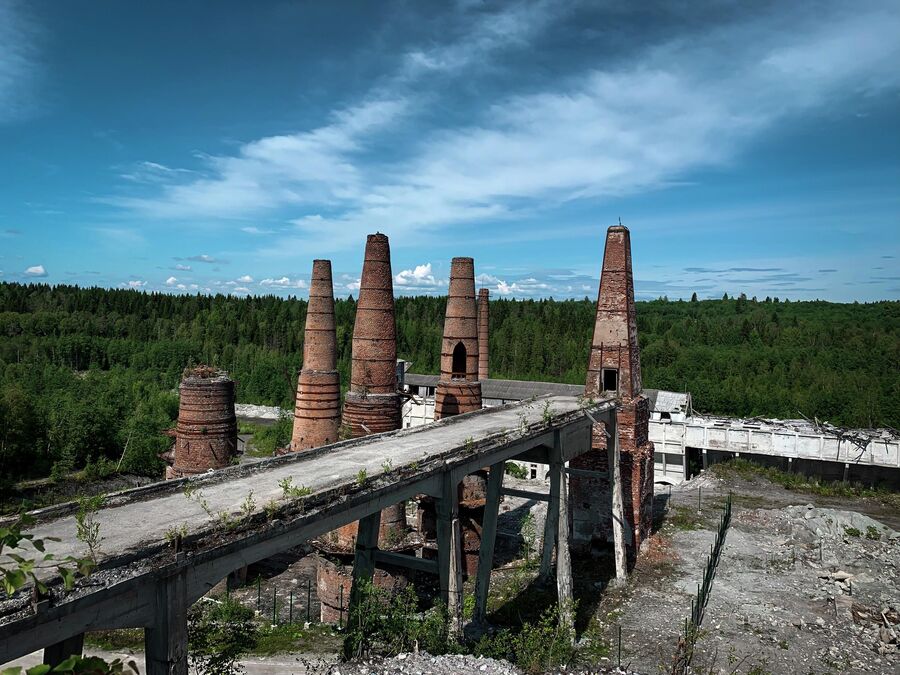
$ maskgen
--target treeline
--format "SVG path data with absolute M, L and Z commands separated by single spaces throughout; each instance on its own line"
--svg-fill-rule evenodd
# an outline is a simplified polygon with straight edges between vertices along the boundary
M 0 284 L 0 456 L 5 480 L 42 476 L 105 460 L 120 462 L 123 471 L 153 474 L 161 470 L 156 456 L 169 442 L 159 431 L 171 425 L 177 414 L 177 386 L 184 366 L 205 362 L 226 369 L 238 383 L 238 401 L 291 407 L 301 361 L 306 301 L 291 298 L 171 295 L 67 286 Z M 699 302 L 642 301 L 637 308 L 644 383 L 649 388 L 692 391 L 695 410 L 728 415 L 786 417 L 813 416 L 846 426 L 900 426 L 900 303 L 843 304 L 740 299 Z M 491 302 L 490 352 L 492 377 L 583 383 L 594 317 L 594 301 L 513 300 L 495 299 Z M 438 373 L 445 298 L 397 298 L 398 355 L 412 362 L 413 372 Z M 338 364 L 345 387 L 349 374 L 355 302 L 350 298 L 336 301 Z

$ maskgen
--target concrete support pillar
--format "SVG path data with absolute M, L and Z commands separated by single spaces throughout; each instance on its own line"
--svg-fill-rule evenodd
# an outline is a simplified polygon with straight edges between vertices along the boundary
M 539 583 L 548 583 L 551 579 L 553 550 L 556 545 L 559 522 L 560 496 L 560 480 L 561 474 L 556 465 L 551 463 L 549 472 L 550 488 L 547 517 L 546 516 L 543 537 L 542 553 L 539 574 Z
M 84 633 L 80 633 L 44 648 L 43 653 L 43 664 L 53 666 L 57 666 L 65 660 L 72 656 L 79 656 L 83 654 L 84 637 Z
M 473 619 L 475 623 L 483 623 L 486 616 L 490 580 L 493 564 L 493 558 L 502 485 L 505 468 L 505 463 L 501 462 L 491 466 L 488 480 L 485 511 L 484 511 L 478 569 L 475 584 L 475 607 Z
M 708 469 L 708 453 L 706 448 L 702 448 L 702 468 L 704 471 Z
M 248 568 L 246 565 L 229 573 L 226 579 L 226 585 L 228 590 L 235 590 L 241 588 L 246 585 L 248 573 Z
M 458 511 L 458 499 L 457 482 L 449 471 L 445 476 L 441 499 L 437 499 L 437 531 L 438 561 L 441 595 L 447 605 L 450 621 L 449 631 L 451 638 L 457 638 L 462 635 L 462 607 L 463 603 L 462 587 L 461 535 Z
M 146 675 L 187 675 L 188 671 L 188 644 L 187 617 L 188 607 L 185 575 L 180 573 L 174 576 L 159 580 L 156 592 L 156 598 L 153 624 L 145 629 Z
M 627 561 L 622 481 L 621 470 L 619 428 L 617 419 L 614 415 L 608 426 L 607 447 L 609 467 L 611 468 L 612 478 L 611 490 L 612 494 L 612 511 L 611 515 L 614 547 L 614 555 L 617 583 L 624 583 L 627 578 Z M 628 541 L 632 541 L 629 536 Z
M 849 471 L 850 467 L 849 463 L 845 463 L 844 465 L 843 474 L 843 479 L 842 479 L 844 483 L 847 483 L 849 478 Z
M 558 474 L 559 480 L 557 543 L 557 588 L 559 608 L 559 624 L 561 629 L 568 631 L 573 645 L 575 636 L 574 618 L 573 583 L 572 577 L 571 556 L 569 544 L 568 489 L 568 477 L 566 464 L 559 459 L 560 454 L 558 446 L 554 458 L 554 472 Z M 557 446 L 559 442 L 559 432 L 557 432 Z
M 350 601 L 351 616 L 360 599 L 360 582 L 365 581 L 371 582 L 374 574 L 375 564 L 375 553 L 377 548 L 381 517 L 381 510 L 360 519 L 358 530 L 352 576 L 352 587 Z

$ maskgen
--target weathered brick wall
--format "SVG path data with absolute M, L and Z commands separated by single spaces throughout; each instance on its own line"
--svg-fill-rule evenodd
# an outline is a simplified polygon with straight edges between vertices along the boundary
M 336 338 L 331 263 L 327 260 L 314 260 L 304 335 L 304 354 L 303 367 L 298 378 L 295 412 L 291 444 L 291 450 L 295 452 L 318 447 L 337 441 L 341 417 L 339 374 L 336 369 Z
M 479 377 L 479 342 L 473 259 L 468 257 L 456 257 L 452 259 L 441 351 L 441 375 L 435 394 L 435 420 L 481 409 L 482 405 Z M 460 343 L 465 351 L 464 372 L 453 372 L 453 353 Z
M 166 472 L 166 478 L 176 478 L 230 466 L 237 449 L 237 425 L 234 408 L 235 390 L 234 382 L 224 374 L 201 366 L 183 378 L 180 387 L 180 397 L 173 465 Z

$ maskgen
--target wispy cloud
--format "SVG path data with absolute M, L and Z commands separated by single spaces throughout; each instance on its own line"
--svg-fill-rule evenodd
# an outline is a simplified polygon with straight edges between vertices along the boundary
M 201 178 L 169 182 L 144 197 L 113 198 L 112 202 L 151 218 L 245 218 L 277 210 L 296 226 L 292 234 L 277 236 L 260 251 L 270 257 L 291 257 L 313 245 L 322 252 L 356 245 L 363 233 L 378 229 L 410 239 L 466 223 L 513 221 L 537 211 L 577 200 L 606 198 L 667 187 L 697 169 L 728 164 L 752 141 L 778 124 L 855 96 L 867 96 L 899 85 L 900 8 L 887 2 L 849 8 L 841 4 L 777 6 L 770 10 L 684 36 L 638 47 L 624 59 L 582 60 L 577 70 L 538 87 L 491 89 L 452 124 L 435 125 L 434 108 L 446 105 L 447 78 L 478 80 L 499 50 L 521 48 L 552 24 L 559 14 L 552 3 L 519 3 L 500 11 L 472 12 L 470 28 L 447 42 L 408 51 L 392 77 L 387 77 L 353 103 L 333 111 L 320 127 L 246 142 L 235 154 L 207 158 Z M 766 272 L 778 270 L 733 269 L 722 272 Z M 391 153 L 378 152 L 397 139 Z
M 215 258 L 215 257 L 205 254 L 201 254 L 197 255 L 186 257 L 186 260 L 210 264 L 228 264 L 229 261 Z
M 38 28 L 26 13 L 26 4 L 10 0 L 1 0 L 0 5 L 0 123 L 16 120 L 32 112 L 35 107 L 34 92 L 39 73 L 37 47 Z
M 292 279 L 286 275 L 280 278 L 268 278 L 264 279 L 259 282 L 260 286 L 267 287 L 292 288 L 303 289 L 307 288 L 308 284 L 305 280 L 298 278 Z

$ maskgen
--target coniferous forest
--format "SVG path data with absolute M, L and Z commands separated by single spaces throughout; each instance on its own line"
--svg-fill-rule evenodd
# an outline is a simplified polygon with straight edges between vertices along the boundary
M 139 291 L 0 283 L 0 460 L 3 481 L 59 474 L 100 462 L 121 461 L 121 471 L 157 475 L 162 468 L 157 456 L 171 441 L 159 432 L 173 425 L 178 409 L 177 386 L 184 367 L 204 362 L 226 369 L 237 382 L 238 401 L 291 408 L 301 360 L 306 301 L 272 296 L 249 297 L 149 294 Z M 692 392 L 695 411 L 727 415 L 796 418 L 803 415 L 853 427 L 900 426 L 900 302 L 845 304 L 749 299 L 742 297 L 710 301 L 649 301 L 636 304 L 645 387 Z M 583 383 L 594 318 L 594 301 L 510 300 L 500 298 L 490 301 L 491 377 Z M 438 373 L 445 298 L 437 297 L 397 298 L 398 356 L 413 362 L 412 372 Z M 349 374 L 355 301 L 349 298 L 335 302 L 339 367 L 345 387 Z

